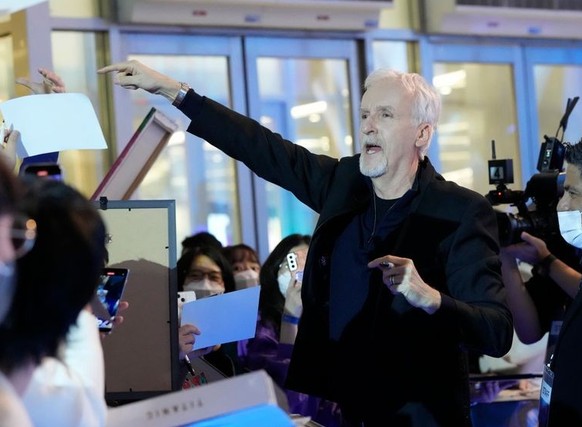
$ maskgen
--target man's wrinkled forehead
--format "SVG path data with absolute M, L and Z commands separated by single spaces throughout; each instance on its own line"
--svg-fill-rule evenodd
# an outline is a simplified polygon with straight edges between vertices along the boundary
M 360 109 L 361 112 L 386 112 L 392 115 L 400 111 L 410 112 L 412 103 L 412 95 L 402 85 L 402 83 L 395 79 L 383 79 L 372 83 L 364 93 L 361 100 Z

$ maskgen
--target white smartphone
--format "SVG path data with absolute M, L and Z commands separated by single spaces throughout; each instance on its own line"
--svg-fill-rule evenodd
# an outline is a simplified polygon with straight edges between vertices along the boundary
M 196 300 L 196 296 L 195 291 L 179 291 L 178 294 L 177 306 L 178 308 L 178 316 L 179 322 L 181 318 L 182 308 L 185 303 Z
M 297 253 L 292 252 L 288 254 L 287 254 L 286 258 L 288 267 L 291 272 L 292 272 L 298 269 L 297 257 Z

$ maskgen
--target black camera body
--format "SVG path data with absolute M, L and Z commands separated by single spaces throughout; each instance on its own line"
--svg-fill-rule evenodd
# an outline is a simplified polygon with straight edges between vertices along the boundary
M 500 242 L 502 246 L 507 246 L 521 241 L 521 233 L 525 231 L 547 242 L 560 233 L 556 207 L 564 192 L 564 179 L 563 166 L 567 143 L 562 143 L 557 137 L 561 128 L 563 137 L 567 127 L 568 119 L 580 97 L 574 97 L 567 100 L 566 108 L 555 137 L 544 136 L 544 141 L 541 145 L 537 166 L 539 173 L 532 176 L 528 182 L 524 191 L 513 191 L 507 188 L 505 184 L 513 182 L 512 160 L 496 160 L 494 140 L 492 143 L 492 158 L 489 162 L 489 183 L 498 186 L 486 195 L 492 205 L 509 204 L 518 208 L 516 214 L 497 211 Z
M 515 191 L 507 188 L 505 184 L 513 182 L 512 160 L 489 160 L 489 183 L 496 185 L 496 189 L 489 192 L 486 197 L 492 205 L 509 204 L 517 207 L 517 213 L 509 213 L 496 210 L 499 232 L 499 237 L 502 247 L 521 242 L 521 233 L 525 231 L 541 239 L 546 240 L 560 233 L 559 228 L 556 209 L 558 203 L 563 194 L 565 176 L 563 172 L 563 166 L 565 151 L 565 145 L 555 137 L 544 136 L 544 141 L 540 149 L 537 168 L 539 172 L 531 177 L 527 183 L 524 191 Z

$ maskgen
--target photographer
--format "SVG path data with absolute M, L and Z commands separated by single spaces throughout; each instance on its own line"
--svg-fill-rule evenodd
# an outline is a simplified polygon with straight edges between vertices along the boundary
M 582 425 L 582 367 L 579 362 L 579 356 L 582 352 L 582 340 L 577 336 L 582 329 L 582 297 L 578 291 L 582 276 L 573 266 L 579 267 L 579 258 L 563 244 L 563 239 L 575 248 L 582 248 L 582 143 L 567 146 L 565 156 L 566 166 L 565 191 L 557 206 L 561 238 L 542 240 L 526 232 L 521 233 L 522 242 L 502 248 L 501 254 L 503 282 L 506 286 L 509 306 L 513 314 L 516 333 L 523 343 L 532 343 L 541 339 L 546 332 L 550 332 L 540 403 L 539 426 Z M 524 285 L 518 268 L 517 259 L 534 265 L 532 278 Z M 549 279 L 559 286 L 550 286 Z M 571 257 L 578 258 L 578 262 L 572 262 Z M 557 337 L 554 348 L 553 337 Z

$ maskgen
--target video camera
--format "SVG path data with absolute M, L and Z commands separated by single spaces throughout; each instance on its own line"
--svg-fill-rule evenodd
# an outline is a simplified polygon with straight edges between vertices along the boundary
M 566 110 L 555 137 L 544 136 L 545 141 L 541 145 L 537 166 L 538 173 L 532 176 L 527 183 L 524 191 L 508 189 L 506 184 L 513 183 L 513 161 L 509 159 L 497 160 L 495 153 L 495 144 L 492 140 L 492 160 L 488 161 L 489 171 L 489 184 L 496 185 L 496 189 L 491 191 L 485 196 L 492 205 L 509 204 L 517 207 L 517 213 L 507 213 L 496 210 L 499 230 L 499 238 L 502 246 L 506 246 L 523 241 L 520 236 L 523 230 L 537 237 L 546 240 L 560 233 L 556 209 L 558 203 L 563 194 L 563 187 L 565 176 L 563 172 L 563 165 L 566 147 L 557 137 L 561 127 L 563 137 L 567 124 L 568 118 L 579 98 L 568 99 Z

